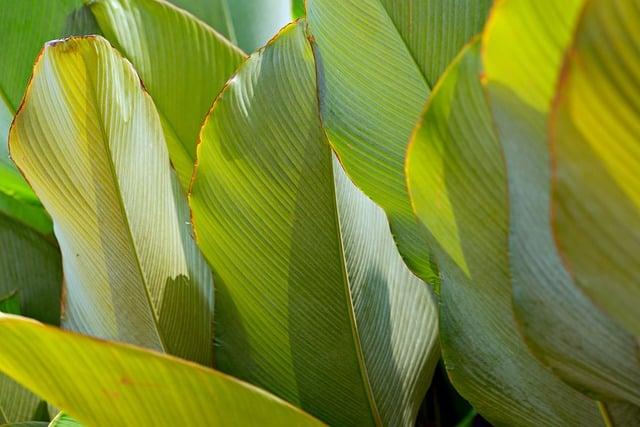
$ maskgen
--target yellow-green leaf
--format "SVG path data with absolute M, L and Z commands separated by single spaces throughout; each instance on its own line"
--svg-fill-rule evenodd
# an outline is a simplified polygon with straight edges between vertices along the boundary
M 583 0 L 558 2 L 553 0 L 535 1 L 505 0 L 496 4 L 483 37 L 483 59 L 486 69 L 486 82 L 498 132 L 507 162 L 510 206 L 510 261 L 515 314 L 526 341 L 533 353 L 563 379 L 581 390 L 586 390 L 604 399 L 625 400 L 640 404 L 640 369 L 635 338 L 623 330 L 577 289 L 558 254 L 551 234 L 550 189 L 551 177 L 548 150 L 548 116 L 564 52 L 570 43 Z
M 370 0 L 353 1 L 307 0 L 309 28 L 315 42 L 321 113 L 329 139 L 349 175 L 359 187 L 387 212 L 400 251 L 410 267 L 425 280 L 434 283 L 438 280 L 429 256 L 426 234 L 414 217 L 407 193 L 404 172 L 404 156 L 411 132 L 438 75 L 468 39 L 480 30 L 491 2 L 487 0 L 442 1 Z
M 152 97 L 160 115 L 171 160 L 184 190 L 188 189 L 195 159 L 196 140 L 200 126 L 214 99 L 230 76 L 245 56 L 241 51 L 209 27 L 192 16 L 164 1 L 152 0 L 91 0 L 90 8 L 105 36 L 124 56 L 132 62 L 149 93 Z
M 494 132 L 491 115 L 480 80 L 481 68 L 479 42 L 475 41 L 453 62 L 435 89 L 423 117 L 414 134 L 407 158 L 408 185 L 416 212 L 433 237 L 436 256 L 442 279 L 440 298 L 441 345 L 447 370 L 456 389 L 486 418 L 496 425 L 540 426 L 545 425 L 591 425 L 599 417 L 595 402 L 564 384 L 530 355 L 519 334 L 512 315 L 508 249 L 508 206 L 505 168 L 499 143 Z
M 10 131 L 10 151 L 16 163 L 27 177 L 53 219 L 55 230 L 62 252 L 67 291 L 63 324 L 80 332 L 166 351 L 203 363 L 211 362 L 211 316 L 213 293 L 211 273 L 191 237 L 188 206 L 171 168 L 159 118 L 150 97 L 145 93 L 133 68 L 100 36 L 89 36 L 48 43 L 34 68 L 34 74 L 21 108 Z
M 318 111 L 313 53 L 301 22 L 286 27 L 266 48 L 257 52 L 239 69 L 215 104 L 202 129 L 197 168 L 190 200 L 198 242 L 213 267 L 217 282 L 216 336 L 218 368 L 258 385 L 334 425 L 412 424 L 438 358 L 436 307 L 429 288 L 408 270 L 396 250 L 384 213 L 349 181 L 331 152 L 323 132 Z
M 175 358 L 128 345 L 106 342 L 49 327 L 28 319 L 15 316 L 0 315 L 0 341 L 4 344 L 0 355 L 0 369 L 10 376 L 67 413 L 84 425 L 172 425 L 205 426 L 217 425 L 242 426 L 251 424 L 265 426 L 318 426 L 322 424 L 308 415 L 259 389 L 215 371 Z
M 595 303 L 636 337 L 640 337 L 640 165 L 640 30 L 640 2 L 636 0 L 605 1 L 589 0 L 576 31 L 575 41 L 568 52 L 554 107 L 551 129 L 553 164 L 555 164 L 553 200 L 554 208 L 554 229 L 560 251 L 575 282 Z

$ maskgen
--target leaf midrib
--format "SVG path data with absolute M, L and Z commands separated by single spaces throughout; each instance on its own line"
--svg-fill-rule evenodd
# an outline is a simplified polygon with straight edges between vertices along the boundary
M 103 121 L 100 117 L 97 119 L 102 137 L 103 143 L 101 144 L 105 151 L 106 156 L 108 160 L 108 164 L 119 207 L 124 220 L 126 231 L 126 235 L 130 243 L 135 259 L 136 266 L 140 275 L 148 305 L 151 314 L 154 321 L 155 331 L 160 341 L 162 349 L 165 354 L 167 348 L 162 335 L 158 315 L 154 307 L 149 290 L 148 281 L 144 272 L 133 234 L 131 228 L 124 201 L 122 195 L 119 181 L 116 173 L 115 166 Z M 98 106 L 96 88 L 92 80 L 91 89 L 91 93 L 96 106 Z M 149 96 L 141 85 L 142 97 Z M 92 76 L 88 72 L 87 76 Z

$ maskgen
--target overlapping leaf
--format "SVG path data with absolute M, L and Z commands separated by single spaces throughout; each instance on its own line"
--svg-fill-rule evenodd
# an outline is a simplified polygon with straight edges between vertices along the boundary
M 433 93 L 422 122 L 416 130 L 407 157 L 408 184 L 416 212 L 433 237 L 442 280 L 440 299 L 440 320 L 443 354 L 449 375 L 457 389 L 486 418 L 497 425 L 593 425 L 598 416 L 595 402 L 578 393 L 555 377 L 532 357 L 519 336 L 511 311 L 511 290 L 509 274 L 507 186 L 501 148 L 494 132 L 490 113 L 480 81 L 481 71 L 478 41 L 470 45 L 450 67 Z
M 197 135 L 201 124 L 214 99 L 237 66 L 245 58 L 241 51 L 209 27 L 183 11 L 163 1 L 153 0 L 92 0 L 90 8 L 104 34 L 119 51 L 132 62 L 153 99 L 161 118 L 171 159 L 183 188 L 187 189 L 191 178 L 194 161 Z
M 201 426 L 219 425 L 240 426 L 247 425 L 278 426 L 287 425 L 300 426 L 323 425 L 308 415 L 261 390 L 212 370 L 171 357 L 134 347 L 101 341 L 45 326 L 29 319 L 14 316 L 0 315 L 0 340 L 3 344 L 3 350 L 0 354 L 0 369 L 72 416 L 84 425 L 178 425 Z
M 486 68 L 486 80 L 497 128 L 504 151 L 508 168 L 510 211 L 510 261 L 515 313 L 527 342 L 537 357 L 552 368 L 562 378 L 580 389 L 595 393 L 601 398 L 611 398 L 638 403 L 640 387 L 640 368 L 638 364 L 637 343 L 577 289 L 562 264 L 554 245 L 550 222 L 550 175 L 548 149 L 547 119 L 564 52 L 570 42 L 582 1 L 542 1 L 534 2 L 506 0 L 495 5 L 483 39 L 483 58 Z M 602 289 L 609 289 L 610 278 L 603 282 Z
M 314 39 L 322 117 L 329 139 L 349 175 L 359 187 L 387 212 L 401 253 L 411 268 L 424 279 L 433 282 L 437 281 L 427 250 L 427 236 L 416 221 L 411 210 L 404 177 L 404 156 L 411 132 L 429 94 L 431 85 L 464 43 L 482 27 L 490 1 L 446 1 L 435 0 L 419 2 L 394 0 L 333 1 L 329 0 L 307 0 L 307 13 L 310 31 Z
M 636 0 L 622 0 L 614 2 L 591 0 L 587 4 L 575 36 L 575 41 L 568 53 L 553 114 L 552 133 L 555 170 L 555 183 L 553 195 L 555 230 L 559 249 L 576 284 L 600 307 L 636 337 L 640 337 L 640 161 L 640 30 L 640 2 Z M 635 392 L 640 389 L 636 381 Z M 640 403 L 637 393 L 635 402 Z
M 333 158 L 321 127 L 317 101 L 314 62 L 311 47 L 304 34 L 304 22 L 287 26 L 277 38 L 243 64 L 214 105 L 202 131 L 195 177 L 190 200 L 198 242 L 214 269 L 217 281 L 216 308 L 217 367 L 265 388 L 334 425 L 412 424 L 438 356 L 434 301 L 427 286 L 410 273 L 397 253 L 383 211 L 356 189 Z
M 133 68 L 114 51 L 107 41 L 97 35 L 49 43 L 34 68 L 34 74 L 21 108 L 10 131 L 10 151 L 16 163 L 27 177 L 54 220 L 55 231 L 62 251 L 67 291 L 64 320 L 65 325 L 81 332 L 164 350 L 205 364 L 211 360 L 211 316 L 213 292 L 210 272 L 191 238 L 187 203 L 172 172 L 159 118 L 150 98 L 144 91 Z
M 44 42 L 70 34 L 85 34 L 95 31 L 95 26 L 91 19 L 91 15 L 82 6 L 82 0 L 3 0 L 0 18 L 0 43 L 3 47 L 3 52 L 0 57 L 0 212 L 5 214 L 43 233 L 51 233 L 51 221 L 34 194 L 9 160 L 6 143 L 9 126 L 19 104 L 31 72 L 33 63 Z
M 173 3 L 192 13 L 213 27 L 246 52 L 251 52 L 266 43 L 280 28 L 291 20 L 292 0 L 287 0 L 169 0 Z

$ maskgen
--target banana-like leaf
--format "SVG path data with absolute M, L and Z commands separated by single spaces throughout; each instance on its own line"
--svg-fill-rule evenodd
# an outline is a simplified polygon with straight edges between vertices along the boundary
M 553 199 L 554 211 L 554 229 L 560 251 L 575 282 L 593 301 L 634 335 L 640 338 L 640 207 L 640 49 L 640 0 L 605 1 L 591 0 L 587 4 L 576 32 L 575 41 L 568 52 L 554 107 L 551 129 L 553 163 L 555 167 Z
M 0 424 L 10 423 L 12 425 L 27 422 L 30 420 L 39 419 L 39 415 L 42 415 L 42 410 L 44 403 L 36 396 L 0 372 Z M 0 312 L 11 314 L 21 314 L 19 294 L 15 291 L 8 295 L 0 295 Z
M 292 0 L 169 0 L 173 3 L 192 13 L 220 32 L 246 52 L 251 52 L 268 41 L 280 28 L 291 20 L 292 6 Z
M 10 148 L 12 156 L 52 216 L 56 235 L 61 248 L 67 288 L 63 324 L 77 331 L 166 351 L 202 363 L 210 363 L 212 348 L 211 316 L 213 293 L 211 273 L 191 238 L 188 205 L 171 169 L 159 117 L 133 68 L 101 36 L 87 36 L 48 43 L 34 68 L 34 74 L 22 105 L 10 131 Z
M 578 0 L 560 2 L 549 0 L 535 2 L 506 0 L 496 4 L 483 37 L 483 59 L 491 104 L 508 168 L 510 211 L 510 257 L 514 310 L 527 344 L 537 357 L 563 379 L 581 390 L 589 391 L 604 399 L 626 400 L 638 404 L 640 395 L 640 370 L 636 342 L 577 289 L 561 262 L 551 234 L 550 189 L 551 178 L 549 165 L 547 125 L 548 115 L 563 55 L 571 39 L 582 2 Z M 610 277 L 602 287 L 609 289 Z
M 441 272 L 440 315 L 441 339 L 444 360 L 450 377 L 457 390 L 486 418 L 498 425 L 587 425 L 598 417 L 596 403 L 564 384 L 530 355 L 518 332 L 512 316 L 508 250 L 508 210 L 505 168 L 499 143 L 493 130 L 491 114 L 480 80 L 481 71 L 479 41 L 474 41 L 452 64 L 434 91 L 421 123 L 417 128 L 408 152 L 407 163 L 408 184 L 416 212 L 434 238 L 437 262 Z
M 435 283 L 437 278 L 430 261 L 426 234 L 414 217 L 407 192 L 404 171 L 404 157 L 409 138 L 430 91 L 440 73 L 467 40 L 481 29 L 491 0 L 458 0 L 454 1 L 432 0 L 418 2 L 402 0 L 363 0 L 359 1 L 307 0 L 307 14 L 310 31 L 314 38 L 322 118 L 330 141 L 349 175 L 358 186 L 387 212 L 400 251 L 410 267 L 425 280 Z
M 301 22 L 287 26 L 266 48 L 251 56 L 220 95 L 203 127 L 190 201 L 198 243 L 215 271 L 217 288 L 216 313 L 217 365 L 219 369 L 261 386 L 333 425 L 412 424 L 438 358 L 436 308 L 430 289 L 406 268 L 396 249 L 384 213 L 349 181 L 332 154 L 323 132 L 318 111 L 313 53 Z
M 153 99 L 161 117 L 170 156 L 184 190 L 188 188 L 193 169 L 197 136 L 200 126 L 214 99 L 230 76 L 245 56 L 241 51 L 209 27 L 183 11 L 163 1 L 153 0 L 91 0 L 90 8 L 107 39 L 132 62 Z
M 140 425 L 235 426 L 251 425 L 272 426 L 292 425 L 297 426 L 322 424 L 310 416 L 257 388 L 207 368 L 172 357 L 128 345 L 106 342 L 49 327 L 29 319 L 15 316 L 0 315 L 0 341 L 4 344 L 0 355 L 0 369 L 85 425 L 119 425 L 136 426 Z
M 84 34 L 95 32 L 96 27 L 89 12 L 82 7 L 82 0 L 2 0 L 0 17 L 0 44 L 3 50 L 0 60 L 0 124 L 0 212 L 12 217 L 34 229 L 46 234 L 51 233 L 51 221 L 34 194 L 9 159 L 6 145 L 9 126 L 19 104 L 31 73 L 34 60 L 46 41 L 72 34 Z

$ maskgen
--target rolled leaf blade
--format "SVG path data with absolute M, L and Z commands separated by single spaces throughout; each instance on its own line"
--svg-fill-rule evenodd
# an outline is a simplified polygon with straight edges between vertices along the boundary
M 143 89 L 133 68 L 100 36 L 87 36 L 48 43 L 34 69 L 34 74 L 23 103 L 10 131 L 11 154 L 54 219 L 55 232 L 61 247 L 67 288 L 63 324 L 75 330 L 100 337 L 119 340 L 173 353 L 203 363 L 209 363 L 211 358 L 211 318 L 213 292 L 211 273 L 191 238 L 186 201 L 171 169 L 159 117 L 150 98 Z
M 497 129 L 507 162 L 510 208 L 510 260 L 515 314 L 526 342 L 534 355 L 564 380 L 579 390 L 585 390 L 601 399 L 622 400 L 638 404 L 640 381 L 636 341 L 578 289 L 564 266 L 556 248 L 551 229 L 551 176 L 548 146 L 548 117 L 564 53 L 571 42 L 583 1 L 556 2 L 552 1 L 530 2 L 508 0 L 495 4 L 482 41 L 486 84 Z
M 322 132 L 315 89 L 314 59 L 302 22 L 285 27 L 267 46 L 250 57 L 221 93 L 202 129 L 190 202 L 197 239 L 216 275 L 218 304 L 216 312 L 217 367 L 265 388 L 332 424 L 412 423 L 438 357 L 434 300 L 425 284 L 410 273 L 397 253 L 383 212 L 351 183 L 333 157 Z
M 640 337 L 640 315 L 637 310 L 640 303 L 640 264 L 637 257 L 640 252 L 640 90 L 637 80 L 640 70 L 640 32 L 633 23 L 640 20 L 640 3 L 626 0 L 613 3 L 594 0 L 587 2 L 576 31 L 575 40 L 568 52 L 552 113 L 551 132 L 554 170 L 553 203 L 554 232 L 559 249 L 576 284 L 601 308 L 636 337 Z
M 477 40 L 467 47 L 451 65 L 434 91 L 408 151 L 407 164 L 408 183 L 416 213 L 433 236 L 442 282 L 440 297 L 441 340 L 445 365 L 454 386 L 485 418 L 498 425 L 575 425 L 588 424 L 599 417 L 595 402 L 564 384 L 532 357 L 518 333 L 511 311 L 511 290 L 509 277 L 507 192 L 504 166 L 499 143 L 493 129 L 491 114 L 481 83 L 480 45 Z

